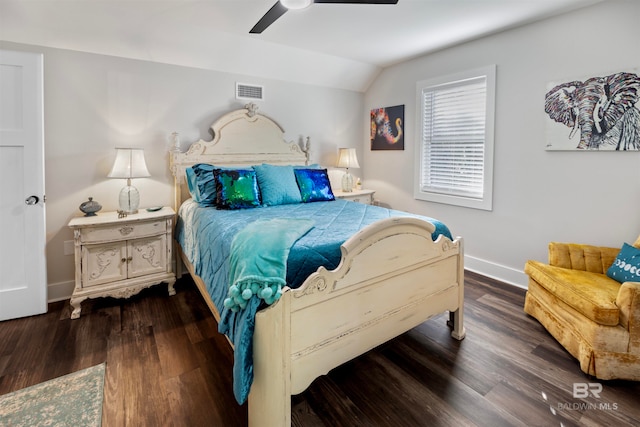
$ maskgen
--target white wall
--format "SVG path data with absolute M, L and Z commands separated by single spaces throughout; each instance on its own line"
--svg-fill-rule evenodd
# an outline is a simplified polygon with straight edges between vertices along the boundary
M 144 206 L 172 204 L 172 182 L 168 167 L 169 133 L 179 131 L 184 148 L 196 139 L 211 139 L 207 129 L 218 116 L 245 103 L 234 99 L 235 81 L 265 85 L 266 100 L 259 103 L 260 111 L 276 119 L 285 129 L 288 141 L 311 135 L 313 146 L 312 160 L 327 165 L 334 163 L 338 146 L 357 147 L 362 169 L 351 172 L 364 177 L 364 187 L 377 190 L 376 198 L 393 207 L 442 219 L 465 240 L 467 267 L 521 285 L 527 283 L 521 269 L 527 258 L 545 259 L 548 240 L 578 241 L 615 246 L 635 238 L 640 229 L 640 153 L 545 152 L 544 94 L 548 82 L 631 69 L 640 66 L 638 57 L 640 1 L 611 0 L 606 3 L 458 46 L 388 68 L 376 80 L 366 94 L 226 73 L 0 41 L 0 48 L 44 52 L 45 61 L 45 135 L 47 214 L 47 261 L 50 300 L 68 297 L 73 281 L 73 257 L 63 255 L 63 243 L 73 238 L 66 224 L 78 211 L 79 204 L 91 196 L 109 210 L 117 209 L 117 195 L 124 182 L 106 179 L 117 146 L 144 147 L 151 178 L 136 180 Z M 420 201 L 412 199 L 415 126 L 415 82 L 492 63 L 498 64 L 494 190 L 494 211 L 488 212 Z M 399 104 L 405 104 L 405 151 L 369 151 L 368 109 Z
M 265 101 L 257 102 L 260 112 L 274 118 L 285 130 L 285 139 L 295 141 L 310 135 L 312 146 L 312 161 L 328 165 L 335 164 L 338 146 L 360 148 L 363 98 L 362 93 L 191 68 L 5 42 L 0 42 L 0 48 L 44 52 L 45 116 L 45 172 L 47 203 L 47 269 L 50 301 L 68 297 L 72 289 L 74 274 L 73 256 L 63 255 L 64 242 L 74 238 L 66 223 L 74 216 L 83 215 L 77 207 L 90 196 L 103 205 L 103 210 L 116 210 L 118 194 L 126 182 L 106 178 L 115 157 L 115 147 L 143 147 L 151 178 L 133 180 L 141 195 L 141 207 L 173 204 L 173 180 L 168 168 L 169 135 L 174 131 L 179 131 L 183 149 L 200 138 L 210 140 L 209 126 L 221 115 L 247 103 L 235 98 L 235 82 L 265 85 Z
M 640 2 L 633 0 L 613 0 L 601 4 L 454 47 L 388 68 L 374 82 L 365 95 L 364 111 L 383 106 L 405 104 L 405 151 L 370 151 L 368 137 L 369 123 L 365 123 L 363 186 L 377 190 L 376 197 L 392 207 L 412 211 L 440 219 L 449 225 L 453 233 L 465 237 L 466 267 L 526 287 L 526 277 L 522 271 L 527 259 L 546 260 L 547 243 L 552 240 L 588 243 L 618 247 L 625 241 L 633 241 L 640 232 L 640 152 L 545 152 L 545 127 L 544 98 L 548 83 L 635 69 L 636 73 L 640 72 L 638 48 L 640 41 Z M 416 133 L 416 82 L 489 64 L 497 64 L 497 74 L 494 173 L 494 209 L 490 212 L 414 200 L 413 195 L 413 165 Z

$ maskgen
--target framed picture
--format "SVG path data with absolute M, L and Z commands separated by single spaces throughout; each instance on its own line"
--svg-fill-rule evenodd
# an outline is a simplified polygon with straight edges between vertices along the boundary
M 640 77 L 637 72 L 619 72 L 601 76 L 591 76 L 563 82 L 550 83 L 545 98 L 546 127 L 547 133 L 546 150 L 555 150 L 639 151 L 640 147 Z
M 371 131 L 371 150 L 404 150 L 404 134 L 403 130 L 404 122 L 404 104 L 396 106 L 372 109 L 370 113 Z

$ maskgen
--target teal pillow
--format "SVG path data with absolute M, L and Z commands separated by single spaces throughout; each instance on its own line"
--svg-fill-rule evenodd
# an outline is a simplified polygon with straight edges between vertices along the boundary
M 607 271 L 607 276 L 621 283 L 628 282 L 640 282 L 640 249 L 637 248 L 626 243 L 624 243 L 623 247 L 617 256 L 614 262 Z
M 297 169 L 294 171 L 301 195 L 302 201 L 306 203 L 310 202 L 325 201 L 330 201 L 335 200 L 327 173 L 327 169 Z
M 197 185 L 197 177 L 195 173 L 191 167 L 186 167 L 185 171 L 187 182 L 189 192 L 191 196 L 195 201 L 199 202 L 200 197 L 199 192 Z
M 214 169 L 213 174 L 215 178 L 217 192 L 216 207 L 219 209 L 236 209 L 251 208 L 260 206 L 259 193 L 256 177 L 256 172 L 252 169 Z
M 204 206 L 215 206 L 217 198 L 216 184 L 213 172 L 216 167 L 212 165 L 199 163 L 192 166 L 186 169 L 187 182 L 189 191 L 193 199 L 194 200 Z
M 257 176 L 257 179 L 263 204 L 269 206 L 299 203 L 302 201 L 300 191 L 296 182 L 293 166 L 279 166 L 267 164 L 253 166 Z

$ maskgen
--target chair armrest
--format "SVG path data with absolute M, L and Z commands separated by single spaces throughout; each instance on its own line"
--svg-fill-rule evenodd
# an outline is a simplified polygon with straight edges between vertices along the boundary
M 549 264 L 554 266 L 571 269 L 604 274 L 613 263 L 621 248 L 613 248 L 571 243 L 550 242 L 549 246 Z
M 621 286 L 616 299 L 616 304 L 620 311 L 620 323 L 627 326 L 630 335 L 629 352 L 633 353 L 640 354 L 640 282 L 624 282 Z

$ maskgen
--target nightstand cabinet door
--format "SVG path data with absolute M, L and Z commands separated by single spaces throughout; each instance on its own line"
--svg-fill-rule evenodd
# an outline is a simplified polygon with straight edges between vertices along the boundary
M 166 270 L 167 266 L 166 258 L 167 254 L 166 247 L 166 234 L 149 238 L 139 239 L 129 241 L 127 246 L 128 258 L 128 277 L 131 278 L 157 273 L 162 273 Z
M 120 243 L 115 244 L 93 245 L 87 245 L 82 247 L 82 279 L 84 287 L 89 287 L 120 280 L 127 279 L 127 249 L 126 244 Z

